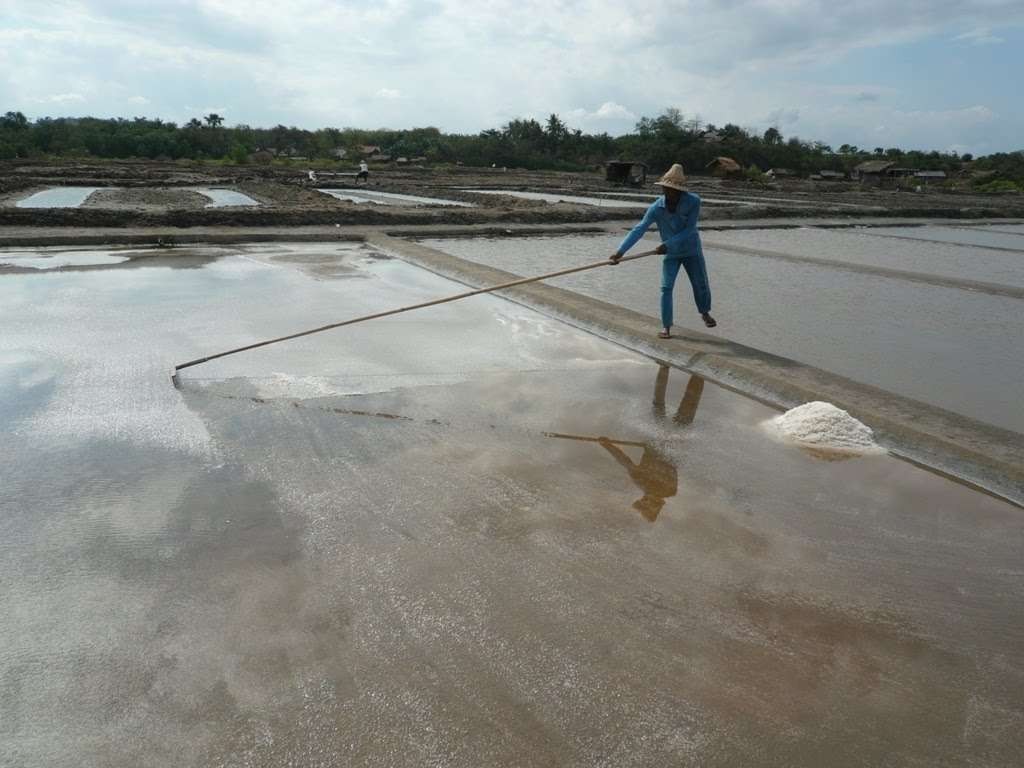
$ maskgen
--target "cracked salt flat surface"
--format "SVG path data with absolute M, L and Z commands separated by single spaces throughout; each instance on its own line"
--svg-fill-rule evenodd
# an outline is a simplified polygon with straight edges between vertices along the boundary
M 102 188 L 96 187 L 58 187 L 37 192 L 19 201 L 14 205 L 20 208 L 75 208 L 80 206 L 95 192 Z
M 450 283 L 352 246 L 251 247 L 199 269 L 171 269 L 175 256 L 135 270 L 0 276 L 0 320 L 16 329 L 19 344 L 0 355 L 3 491 L 0 495 L 0 667 L 0 763 L 30 767 L 105 765 L 514 765 L 835 764 L 1012 762 L 1021 749 L 1024 718 L 1020 560 L 1024 539 L 1019 511 L 884 456 L 830 464 L 772 442 L 759 428 L 769 409 L 489 297 L 450 306 L 469 313 L 395 324 L 377 336 L 341 329 L 300 352 L 256 350 L 173 391 L 156 356 L 172 361 L 352 312 L 455 291 Z M 33 432 L 69 399 L 87 412 L 103 402 L 80 375 L 107 367 L 127 350 L 146 365 L 102 382 L 114 404 L 82 415 L 105 421 L 145 409 L 145 400 L 202 425 L 210 450 L 195 451 L 172 429 L 164 443 L 128 418 L 121 428 Z M 358 395 L 331 395 L 340 377 L 434 376 L 462 372 L 441 386 L 369 386 Z M 330 253 L 348 268 L 327 281 L 316 271 Z M 274 374 L 292 376 L 269 401 L 260 394 Z M 150 376 L 181 402 L 183 411 L 149 384 Z M 404 345 L 406 334 L 444 360 Z M 617 441 L 629 462 L 598 441 Z

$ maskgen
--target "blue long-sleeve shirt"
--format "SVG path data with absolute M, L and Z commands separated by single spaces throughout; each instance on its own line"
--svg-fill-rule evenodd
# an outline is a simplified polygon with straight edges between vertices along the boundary
M 660 196 L 647 210 L 641 220 L 626 236 L 619 247 L 618 252 L 624 254 L 640 240 L 652 224 L 657 224 L 663 243 L 667 248 L 667 256 L 683 257 L 701 252 L 701 244 L 697 224 L 701 205 L 700 196 L 690 192 L 683 192 L 674 212 L 670 212 L 666 207 L 664 195 Z

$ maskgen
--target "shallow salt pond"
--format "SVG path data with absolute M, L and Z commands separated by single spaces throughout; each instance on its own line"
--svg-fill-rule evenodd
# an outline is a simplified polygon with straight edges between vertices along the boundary
M 344 201 L 359 203 L 371 203 L 381 205 L 409 205 L 464 207 L 476 207 L 471 203 L 452 200 L 395 193 L 346 190 L 336 189 L 319 189 L 318 191 Z
M 462 191 L 478 194 L 511 196 L 522 199 L 542 201 L 552 203 L 560 202 L 612 208 L 647 208 L 649 203 L 634 202 L 623 200 L 611 200 L 589 197 L 570 195 L 565 195 L 558 193 L 543 193 L 523 191 L 503 190 L 467 189 Z
M 248 196 L 235 190 L 212 188 L 196 188 L 194 191 L 210 199 L 210 203 L 206 204 L 205 208 L 248 206 L 258 206 L 259 202 Z
M 461 292 L 465 287 L 356 244 L 275 244 L 155 254 L 141 263 L 79 272 L 0 274 L 0 463 L 4 468 L 0 510 L 1 762 L 31 768 L 74 765 L 227 765 L 586 765 L 605 757 L 620 765 L 759 764 L 770 754 L 781 764 L 964 764 L 980 753 L 1009 765 L 1024 747 L 1024 680 L 1021 511 L 886 455 L 830 462 L 771 438 L 761 426 L 774 410 L 490 295 L 247 351 L 181 372 L 181 390 L 168 381 L 175 362 L 362 314 Z
M 1008 429 L 1024 432 L 1024 409 L 1020 408 L 1024 363 L 1019 340 L 1024 338 L 1024 300 L 965 290 L 738 253 L 713 247 L 716 240 L 774 251 L 804 253 L 927 271 L 928 263 L 945 266 L 937 272 L 981 280 L 1020 275 L 1019 269 L 997 252 L 954 247 L 955 253 L 944 259 L 942 246 L 828 230 L 705 232 L 705 253 L 719 333 L 734 341 L 815 366 Z M 520 237 L 513 240 L 464 238 L 427 240 L 423 243 L 460 257 L 526 276 L 591 262 L 615 251 L 623 236 Z M 553 284 L 652 316 L 652 334 L 657 330 L 661 261 L 655 256 L 611 269 L 601 269 L 551 280 Z M 676 324 L 704 332 L 685 274 L 680 272 L 674 295 Z M 656 247 L 658 240 L 651 234 L 633 249 L 638 252 Z
M 927 241 L 940 241 L 954 245 L 981 246 L 994 248 L 1009 249 L 1018 252 L 1016 259 L 1017 263 L 1024 263 L 1024 239 L 1010 231 L 1005 232 L 995 231 L 1004 229 L 1005 226 L 996 226 L 991 229 L 984 227 L 957 227 L 925 226 L 910 228 L 875 228 L 868 231 L 873 235 L 891 235 Z
M 887 228 L 881 231 L 912 239 L 879 238 L 875 228 L 842 228 L 830 229 L 802 227 L 791 229 L 741 229 L 710 231 L 704 234 L 704 241 L 821 259 L 916 272 L 957 279 L 996 283 L 1002 285 L 1024 287 L 1024 255 L 981 249 L 972 250 L 958 245 L 915 241 L 922 227 Z M 975 233 L 963 232 L 962 242 L 968 242 Z M 982 232 L 978 236 L 979 241 L 989 232 Z
M 16 207 L 23 208 L 78 208 L 95 192 L 101 187 L 58 187 L 37 192 L 16 202 Z
M 5 266 L 23 269 L 43 270 L 79 266 L 111 265 L 128 261 L 130 256 L 121 250 L 108 252 L 91 250 L 29 249 L 0 250 L 0 268 Z

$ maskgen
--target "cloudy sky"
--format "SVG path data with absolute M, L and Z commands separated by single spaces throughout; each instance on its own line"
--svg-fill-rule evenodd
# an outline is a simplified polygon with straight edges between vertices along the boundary
M 728 121 L 761 131 L 773 124 L 788 136 L 863 147 L 896 146 L 984 153 L 1024 148 L 1024 103 L 1020 81 L 1024 68 L 1024 2 L 1020 0 L 638 0 L 337 0 L 211 0 L 92 1 L 0 0 L 0 111 L 19 110 L 31 117 L 77 115 L 158 117 L 179 122 L 216 110 L 228 124 L 381 127 L 436 126 L 446 131 L 476 132 L 521 116 L 542 119 L 553 112 L 585 132 L 629 132 L 640 115 L 656 116 L 667 106 L 720 125 Z

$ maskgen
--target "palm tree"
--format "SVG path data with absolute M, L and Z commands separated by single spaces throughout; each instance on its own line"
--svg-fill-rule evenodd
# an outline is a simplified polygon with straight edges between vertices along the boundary
M 223 124 L 224 118 L 216 113 L 211 113 L 204 118 L 206 122 L 209 127 L 214 128 L 218 127 Z

